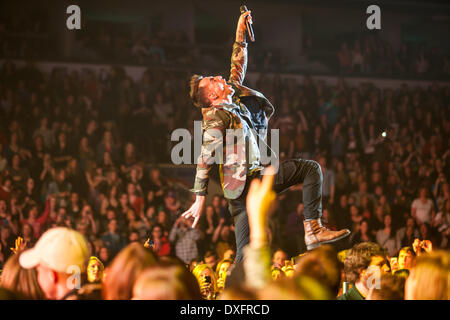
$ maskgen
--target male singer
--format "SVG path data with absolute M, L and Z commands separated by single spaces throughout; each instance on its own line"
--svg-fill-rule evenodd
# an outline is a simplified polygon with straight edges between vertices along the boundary
M 260 159 L 260 152 L 257 144 L 259 136 L 265 140 L 267 136 L 267 124 L 274 111 L 272 104 L 261 93 L 242 85 L 247 67 L 247 46 L 245 33 L 247 29 L 246 23 L 252 24 L 250 10 L 242 13 L 237 24 L 236 39 L 233 45 L 230 77 L 228 82 L 220 76 L 212 77 L 192 76 L 190 82 L 190 96 L 195 106 L 202 108 L 203 120 L 202 124 L 203 140 L 200 159 L 198 163 L 193 191 L 196 195 L 196 199 L 192 206 L 182 214 L 184 218 L 195 218 L 192 227 L 196 226 L 203 211 L 208 184 L 209 174 L 212 164 L 210 160 L 218 155 L 223 161 L 219 168 L 223 192 L 228 201 L 231 214 L 234 221 L 237 251 L 236 263 L 243 259 L 242 249 L 249 243 L 249 228 L 246 207 L 246 198 L 251 179 L 258 178 L 263 168 Z M 349 230 L 332 231 L 322 226 L 320 219 L 322 212 L 322 174 L 320 166 L 315 160 L 293 159 L 280 163 L 274 182 L 274 190 L 279 193 L 294 185 L 303 183 L 303 190 L 305 241 L 308 251 L 325 243 L 329 243 L 342 239 L 350 234 Z M 243 133 L 242 139 L 227 139 L 227 129 L 241 129 Z

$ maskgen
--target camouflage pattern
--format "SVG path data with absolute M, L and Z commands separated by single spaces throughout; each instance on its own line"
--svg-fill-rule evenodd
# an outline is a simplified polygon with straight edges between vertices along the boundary
M 219 169 L 224 196 L 228 199 L 237 199 L 243 191 L 248 173 L 261 169 L 259 149 L 257 144 L 258 134 L 265 141 L 267 137 L 267 124 L 274 111 L 272 104 L 259 92 L 242 85 L 247 67 L 247 42 L 234 42 L 231 60 L 231 68 L 229 82 L 235 91 L 232 104 L 215 105 L 209 108 L 203 108 L 202 134 L 203 138 L 201 153 L 197 162 L 197 169 L 194 187 L 191 191 L 201 195 L 207 194 L 209 173 L 213 163 L 220 163 Z M 262 119 L 253 116 L 239 98 L 248 96 L 255 97 L 264 113 Z M 226 133 L 229 129 L 233 129 L 232 134 Z M 225 145 L 223 140 L 225 136 Z

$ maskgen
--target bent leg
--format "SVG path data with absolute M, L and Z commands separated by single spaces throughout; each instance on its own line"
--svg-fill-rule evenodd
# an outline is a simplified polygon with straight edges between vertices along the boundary
M 276 174 L 274 184 L 274 190 L 278 193 L 282 193 L 292 186 L 299 184 L 303 184 L 303 194 L 304 214 L 305 220 L 319 219 L 322 214 L 322 187 L 323 177 L 320 165 L 315 160 L 295 159 L 283 161 L 279 166 L 278 171 Z

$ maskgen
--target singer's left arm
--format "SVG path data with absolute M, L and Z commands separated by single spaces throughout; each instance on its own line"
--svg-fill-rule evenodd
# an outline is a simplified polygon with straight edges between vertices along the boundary
M 240 15 L 236 31 L 236 40 L 233 45 L 231 60 L 231 68 L 229 81 L 239 83 L 237 84 L 242 84 L 245 77 L 247 66 L 247 45 L 245 31 L 246 33 L 246 23 L 247 15 L 251 20 L 250 11 L 248 11 Z

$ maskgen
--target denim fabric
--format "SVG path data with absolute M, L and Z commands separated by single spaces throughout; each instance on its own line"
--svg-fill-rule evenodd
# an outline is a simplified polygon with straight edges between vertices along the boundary
M 285 161 L 281 163 L 275 177 L 273 188 L 276 193 L 282 193 L 292 186 L 299 184 L 303 184 L 303 190 L 304 216 L 306 220 L 321 218 L 322 212 L 322 186 L 323 178 L 320 165 L 315 161 L 311 160 L 297 159 Z M 229 204 L 230 212 L 233 218 L 235 230 L 236 244 L 236 262 L 242 261 L 243 257 L 242 249 L 249 243 L 249 231 L 248 218 L 246 208 L 246 198 L 249 186 L 252 179 L 261 177 L 258 171 L 255 175 L 246 178 L 246 184 L 243 192 L 237 199 L 229 200 Z

